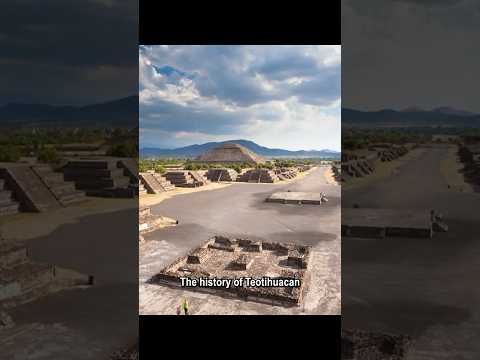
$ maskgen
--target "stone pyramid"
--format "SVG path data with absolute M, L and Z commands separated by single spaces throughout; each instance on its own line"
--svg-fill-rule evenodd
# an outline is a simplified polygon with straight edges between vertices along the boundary
M 226 143 L 214 148 L 199 156 L 194 161 L 201 162 L 226 163 L 240 163 L 245 162 L 257 164 L 261 163 L 265 163 L 265 159 L 257 154 L 242 146 L 234 143 Z

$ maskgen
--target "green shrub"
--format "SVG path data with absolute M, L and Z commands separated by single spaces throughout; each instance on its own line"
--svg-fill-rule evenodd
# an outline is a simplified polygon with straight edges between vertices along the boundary
M 165 170 L 164 166 L 159 164 L 155 164 L 155 168 L 154 166 L 155 172 L 162 174 L 166 171 Z
M 61 157 L 58 151 L 53 147 L 43 147 L 38 151 L 37 158 L 40 162 L 47 163 L 57 163 L 60 161 Z
M 9 145 L 3 145 L 1 146 L 0 147 L 0 162 L 15 162 L 19 160 L 21 156 L 21 152 L 17 146 Z
M 122 157 L 138 157 L 138 149 L 135 143 L 131 141 L 126 141 L 126 142 L 119 144 L 112 145 L 110 149 L 107 153 L 107 155 L 111 156 Z

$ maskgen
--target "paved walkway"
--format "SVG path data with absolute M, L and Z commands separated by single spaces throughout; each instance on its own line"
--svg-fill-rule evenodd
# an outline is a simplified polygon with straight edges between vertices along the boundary
M 401 166 L 395 175 L 366 187 L 343 192 L 342 202 L 344 206 L 352 206 L 356 203 L 363 207 L 413 209 L 434 209 L 441 212 L 450 228 L 448 233 L 436 233 L 432 239 L 402 239 L 362 240 L 344 239 L 342 245 L 343 326 L 413 335 L 414 341 L 408 359 L 478 359 L 480 348 L 478 337 L 480 330 L 480 290 L 478 278 L 480 271 L 480 212 L 476 211 L 480 202 L 480 193 L 468 194 L 448 189 L 440 170 L 440 165 L 447 153 L 447 148 L 433 148 L 427 150 L 418 158 Z

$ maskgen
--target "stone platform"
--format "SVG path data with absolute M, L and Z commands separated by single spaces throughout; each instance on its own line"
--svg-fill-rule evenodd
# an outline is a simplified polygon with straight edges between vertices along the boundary
M 138 192 L 138 180 L 132 166 L 126 165 L 128 159 L 114 158 L 107 158 L 89 159 L 69 159 L 62 169 L 65 180 L 74 182 L 77 189 L 83 190 L 89 196 L 131 198 L 135 197 Z
M 387 359 L 394 360 L 398 360 L 405 359 L 408 347 L 412 339 L 408 336 L 387 334 L 345 329 L 346 330 L 342 330 L 342 353 L 341 360 L 383 360 Z
M 148 193 L 152 194 L 156 194 L 172 190 L 176 187 L 171 183 L 167 179 L 156 173 L 147 172 L 145 173 L 140 173 L 139 175 L 141 183 L 146 191 Z
M 229 238 L 221 236 L 215 236 L 204 243 L 201 247 L 193 249 L 190 253 L 179 258 L 150 279 L 149 282 L 177 287 L 182 287 L 181 278 L 217 280 L 222 281 L 232 281 L 240 278 L 261 279 L 290 282 L 296 281 L 299 286 L 290 287 L 283 284 L 276 286 L 263 286 L 263 282 L 258 286 L 245 283 L 239 286 L 234 286 L 232 282 L 230 287 L 211 285 L 199 286 L 188 288 L 190 290 L 215 294 L 227 297 L 240 298 L 244 300 L 253 301 L 282 306 L 297 306 L 301 304 L 305 293 L 309 277 L 308 264 L 310 253 L 310 246 L 277 243 L 244 239 Z
M 367 208 L 347 208 L 342 210 L 342 236 L 349 237 L 372 238 L 382 238 L 395 236 L 400 237 L 408 237 L 431 238 L 433 234 L 433 228 L 436 221 L 432 216 L 431 211 L 413 210 L 379 209 Z
M 328 201 L 326 198 L 325 194 L 321 193 L 307 192 L 276 192 L 269 196 L 266 200 L 268 202 L 287 204 L 303 204 L 320 205 L 323 203 Z
M 38 164 L 34 165 L 19 163 L 2 163 L 0 166 L 0 213 L 14 213 L 19 210 L 33 212 L 43 212 L 71 205 L 85 200 L 85 193 L 76 189 L 74 183 L 66 181 L 61 173 L 56 173 L 50 165 L 44 164 Z
M 156 230 L 160 228 L 168 226 L 172 226 L 178 224 L 178 221 L 165 217 L 157 215 L 151 213 L 150 207 L 141 207 L 139 210 L 139 234 L 142 235 Z
M 30 302 L 48 294 L 62 289 L 93 284 L 93 277 L 89 275 L 79 273 L 75 271 L 58 267 L 54 265 L 32 261 L 28 255 L 28 249 L 24 244 L 16 242 L 7 242 L 0 236 L 0 309 L 11 308 L 27 302 Z

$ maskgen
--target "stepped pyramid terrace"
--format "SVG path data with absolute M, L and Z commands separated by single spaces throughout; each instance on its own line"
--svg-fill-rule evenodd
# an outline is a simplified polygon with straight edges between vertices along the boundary
M 266 162 L 265 158 L 251 151 L 243 146 L 233 143 L 226 143 L 214 148 L 199 156 L 195 160 L 196 162 L 211 163 L 247 163 L 260 164 Z

